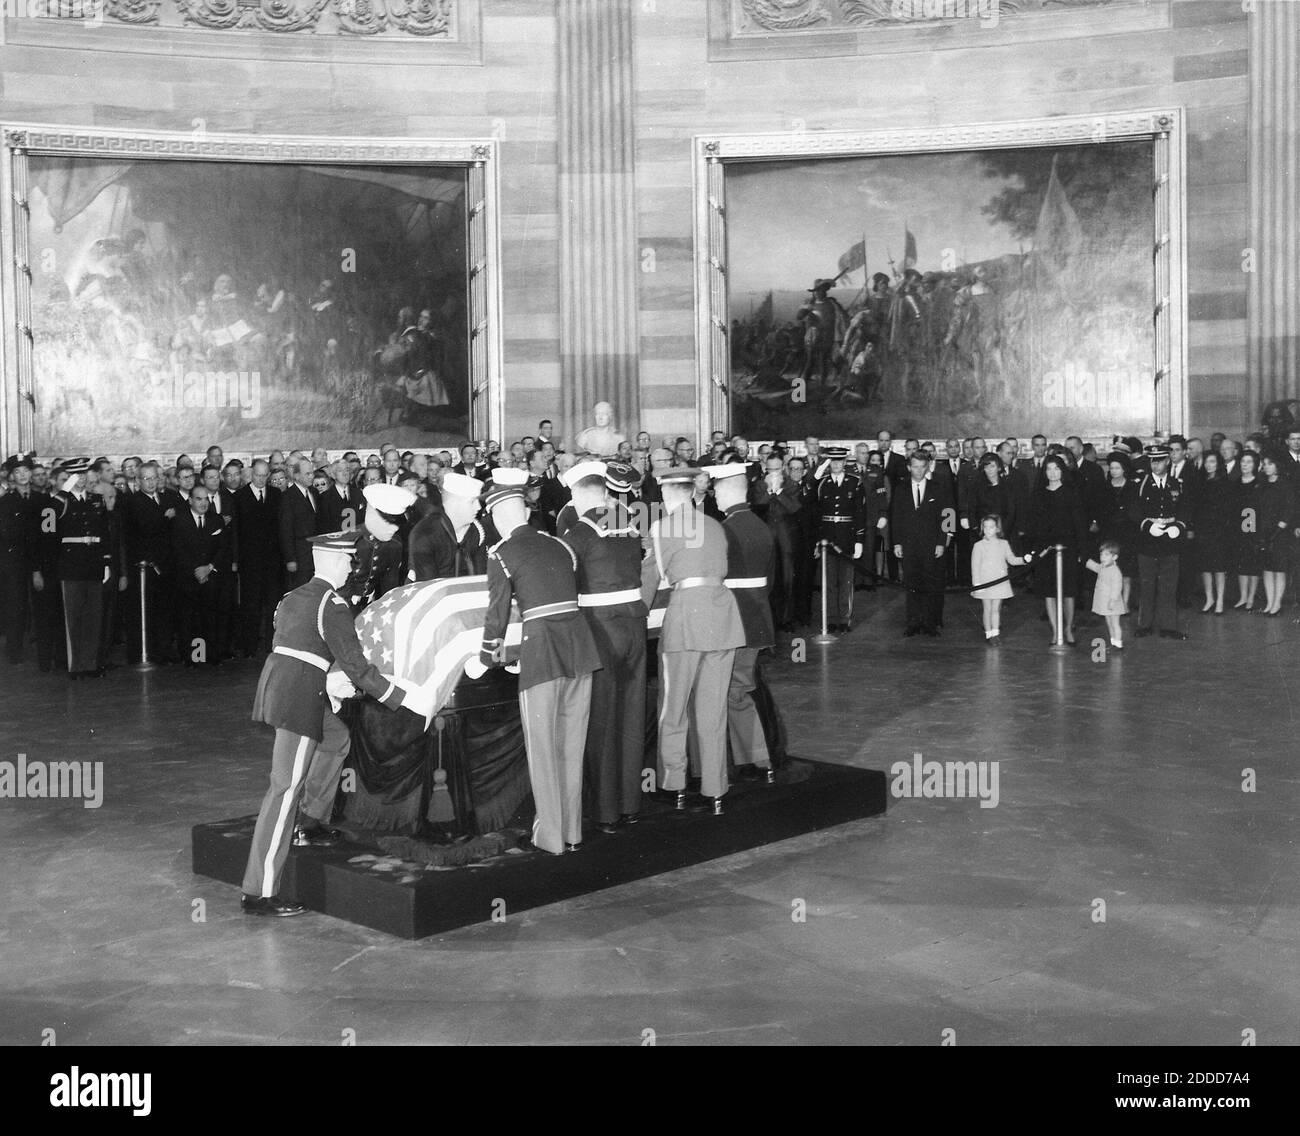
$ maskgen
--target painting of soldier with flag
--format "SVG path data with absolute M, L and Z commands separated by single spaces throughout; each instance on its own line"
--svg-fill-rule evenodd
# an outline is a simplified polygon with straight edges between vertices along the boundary
M 732 427 L 752 437 L 865 435 L 883 426 L 922 435 L 1141 432 L 1150 429 L 1154 411 L 1153 147 L 1149 139 L 1110 143 L 738 163 L 727 174 Z

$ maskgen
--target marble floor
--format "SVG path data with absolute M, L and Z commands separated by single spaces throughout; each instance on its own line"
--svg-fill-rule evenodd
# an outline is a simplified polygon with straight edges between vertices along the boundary
M 768 673 L 788 720 L 795 753 L 879 769 L 914 760 L 998 762 L 997 807 L 969 798 L 898 798 L 882 816 L 420 942 L 405 942 L 322 916 L 260 921 L 240 915 L 237 890 L 190 874 L 189 825 L 253 812 L 266 784 L 270 735 L 247 720 L 258 667 L 249 661 L 207 671 L 117 669 L 97 683 L 72 683 L 25 665 L 0 670 L 0 760 L 104 762 L 103 803 L 0 798 L 0 1043 L 34 1044 L 50 1029 L 60 1044 L 324 1043 L 447 1043 L 625 1044 L 668 1043 L 937 1045 L 948 1029 L 960 1044 L 1239 1044 L 1246 1029 L 1263 1045 L 1300 1042 L 1300 728 L 1300 627 L 1286 618 L 1185 615 L 1190 641 L 1134 640 L 1122 655 L 1094 658 L 1091 626 L 1069 654 L 1052 654 L 1034 600 L 1009 602 L 1001 649 L 985 648 L 973 601 L 950 600 L 942 639 L 901 639 L 901 600 L 884 592 L 858 595 L 858 627 L 834 646 L 784 643 Z

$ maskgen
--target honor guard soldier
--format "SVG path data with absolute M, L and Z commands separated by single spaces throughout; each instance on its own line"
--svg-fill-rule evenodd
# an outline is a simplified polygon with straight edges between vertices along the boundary
M 854 564 L 862 555 L 866 525 L 861 484 L 857 477 L 844 471 L 848 452 L 845 447 L 824 447 L 820 453 L 829 461 L 829 469 L 819 481 L 817 489 L 817 509 L 819 517 L 819 541 L 828 542 L 813 554 L 825 557 L 825 579 L 829 631 L 846 632 L 850 630 L 853 610 Z
M 38 497 L 30 487 L 31 461 L 22 455 L 16 455 L 6 460 L 3 467 L 9 478 L 9 490 L 0 495 L 0 634 L 6 637 L 6 656 L 10 665 L 21 662 L 28 623 L 30 589 L 36 566 L 37 525 L 35 520 Z
M 650 551 L 642 564 L 642 598 L 648 608 L 660 587 L 672 588 L 660 636 L 659 695 L 659 786 L 678 810 L 686 808 L 687 742 L 689 733 L 698 741 L 702 795 L 710 799 L 714 815 L 722 813 L 722 799 L 728 788 L 726 763 L 727 697 L 736 649 L 745 645 L 744 627 L 732 592 L 724 584 L 728 564 L 727 540 L 721 524 L 692 507 L 694 481 L 700 470 L 688 466 L 658 473 L 665 512 L 649 528 Z
M 355 566 L 340 591 L 351 606 L 354 615 L 370 603 L 401 584 L 403 546 L 397 535 L 404 513 L 416 502 L 416 495 L 409 490 L 395 485 L 375 483 L 365 487 L 364 494 L 366 504 L 362 531 L 357 542 Z
M 62 491 L 57 497 L 58 574 L 61 585 L 70 678 L 97 677 L 103 673 L 99 667 L 99 648 L 102 618 L 102 588 L 111 575 L 108 521 L 102 496 L 87 492 L 88 461 L 84 459 L 64 465 Z
M 647 609 L 641 595 L 642 540 L 626 507 L 608 496 L 613 492 L 626 492 L 641 479 L 635 468 L 625 463 L 585 461 L 561 475 L 578 519 L 561 536 L 577 557 L 578 605 L 586 618 L 600 657 L 601 668 L 592 675 L 591 710 L 585 746 L 585 771 L 589 798 L 599 831 L 611 834 L 637 820 L 642 796 L 641 781 L 645 743 L 646 638 Z
M 355 629 L 351 608 L 338 591 L 352 569 L 359 533 L 349 532 L 310 537 L 315 575 L 283 598 L 276 611 L 273 648 L 264 665 L 255 698 L 252 718 L 275 727 L 270 786 L 259 812 L 243 884 L 242 908 L 251 915 L 292 916 L 304 912 L 303 905 L 278 898 L 278 888 L 294 831 L 293 820 L 301 796 L 305 810 L 315 808 L 327 820 L 337 786 L 340 766 L 328 758 L 348 749 L 334 737 L 347 729 L 331 710 L 326 690 L 337 699 L 362 690 L 392 710 L 403 706 L 427 717 L 432 711 L 431 696 L 418 695 L 377 670 L 364 656 Z M 320 828 L 293 843 L 332 844 L 342 838 L 332 830 Z M 326 677 L 335 661 L 341 669 L 341 678 Z
M 483 521 L 478 518 L 483 484 L 478 478 L 447 471 L 443 476 L 441 484 L 442 507 L 421 519 L 411 530 L 409 556 L 411 580 L 419 581 L 484 574 L 486 549 L 482 544 L 486 532 Z M 483 549 L 483 556 L 477 559 L 470 547 Z
M 528 475 L 519 469 L 495 469 L 484 493 L 484 502 L 503 538 L 489 550 L 487 572 L 489 595 L 480 656 L 465 665 L 470 677 L 480 677 L 489 666 L 501 664 L 513 597 L 524 622 L 519 664 L 519 700 L 536 815 L 532 832 L 533 846 L 554 854 L 579 850 L 582 839 L 582 772 L 591 700 L 592 673 L 601 667 L 601 659 L 587 621 L 578 608 L 577 558 L 566 543 L 529 525 L 523 489 Z
M 1189 504 L 1183 486 L 1169 473 L 1171 452 L 1167 445 L 1151 445 L 1143 451 L 1149 463 L 1149 472 L 1142 477 L 1136 495 L 1127 506 L 1128 518 L 1138 526 L 1139 533 L 1135 543 L 1139 574 L 1139 615 L 1136 637 L 1145 637 L 1158 627 L 1161 637 L 1178 640 L 1188 638 L 1178 627 L 1176 592 L 1179 572 L 1180 553 L 1187 540 Z
M 714 494 L 725 517 L 722 524 L 727 543 L 728 563 L 725 585 L 734 595 L 744 629 L 745 643 L 735 651 L 727 697 L 727 718 L 732 757 L 739 776 L 745 779 L 772 778 L 771 761 L 761 720 L 753 696 L 756 686 L 760 651 L 775 645 L 775 633 L 769 597 L 775 562 L 774 540 L 766 524 L 755 515 L 747 503 L 748 479 L 744 462 L 739 461 L 705 468 L 713 479 Z

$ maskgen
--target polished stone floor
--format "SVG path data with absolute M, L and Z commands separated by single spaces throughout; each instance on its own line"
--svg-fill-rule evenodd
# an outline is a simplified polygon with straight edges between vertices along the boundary
M 1134 641 L 1122 655 L 1094 661 L 1089 627 L 1073 652 L 1052 655 L 1033 600 L 1012 600 L 1004 614 L 1004 647 L 985 648 L 972 600 L 950 600 L 943 639 L 903 640 L 898 596 L 858 593 L 859 627 L 833 646 L 784 647 L 769 672 L 799 754 L 883 769 L 922 752 L 923 760 L 999 762 L 999 803 L 985 810 L 975 799 L 898 798 L 884 815 L 421 942 L 401 941 L 321 916 L 262 921 L 240 915 L 237 890 L 190 874 L 189 825 L 252 812 L 265 788 L 270 736 L 247 720 L 258 667 L 244 662 L 205 672 L 116 670 L 97 683 L 70 683 L 26 665 L 0 671 L 0 759 L 103 761 L 106 793 L 98 810 L 70 801 L 0 799 L 0 1042 L 34 1044 L 51 1028 L 60 1044 L 337 1043 L 352 1030 L 358 1043 L 641 1043 L 651 1029 L 658 1043 L 935 1045 L 951 1029 L 959 1044 L 1237 1044 L 1252 1029 L 1261 1045 L 1300 1042 L 1300 721 L 1300 627 L 1285 618 L 1186 615 L 1189 642 Z M 1243 770 L 1253 770 L 1256 791 L 1243 793 Z

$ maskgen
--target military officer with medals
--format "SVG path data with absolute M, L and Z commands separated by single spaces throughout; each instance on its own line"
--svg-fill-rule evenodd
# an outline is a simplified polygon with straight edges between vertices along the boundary
M 641 595 L 642 543 L 627 507 L 610 496 L 612 485 L 622 487 L 641 480 L 633 466 L 619 462 L 584 461 L 561 475 L 578 519 L 560 535 L 577 556 L 578 605 L 586 618 L 602 663 L 592 677 L 591 704 L 584 763 L 588 794 L 597 829 L 610 835 L 639 818 L 645 736 L 646 634 L 647 610 Z
M 748 480 L 744 463 L 738 459 L 730 463 L 705 468 L 712 478 L 715 496 L 724 516 L 722 524 L 727 543 L 728 565 L 725 584 L 735 597 L 744 630 L 745 643 L 736 649 L 727 694 L 727 719 L 732 758 L 741 779 L 771 779 L 772 768 L 764 731 L 754 700 L 760 651 L 775 645 L 775 634 L 769 596 L 775 564 L 775 545 L 769 528 L 752 511 L 747 501 Z
M 648 535 L 650 549 L 642 564 L 642 599 L 649 608 L 659 588 L 672 588 L 660 636 L 659 655 L 659 787 L 677 809 L 687 808 L 687 742 L 690 735 L 698 741 L 702 792 L 716 816 L 722 813 L 722 800 L 728 788 L 726 761 L 727 700 L 736 649 L 746 645 L 745 629 L 733 593 L 724 583 L 728 568 L 727 539 L 721 524 L 691 506 L 698 468 L 681 466 L 658 473 L 665 513 L 651 524 Z
M 62 490 L 55 498 L 57 504 L 56 527 L 58 546 L 57 572 L 61 587 L 70 678 L 97 677 L 103 673 L 99 666 L 99 651 L 102 617 L 102 590 L 112 574 L 107 515 L 102 496 L 87 492 L 87 473 L 90 463 L 83 459 L 64 465 Z
M 340 768 L 331 758 L 341 747 L 330 742 L 347 729 L 330 708 L 329 697 L 341 698 L 362 691 L 390 709 L 405 707 L 425 717 L 432 713 L 432 695 L 414 691 L 383 674 L 366 659 L 356 634 L 351 608 L 338 590 L 351 573 L 360 533 L 350 531 L 310 537 L 315 575 L 285 596 L 276 609 L 273 648 L 264 665 L 255 698 L 252 718 L 275 727 L 270 786 L 259 811 L 243 883 L 242 909 L 248 914 L 291 917 L 307 910 L 300 904 L 278 898 L 278 888 L 295 829 L 293 822 L 301 797 L 305 808 L 332 805 Z M 293 843 L 332 844 L 342 838 L 336 831 L 321 828 L 315 837 Z M 327 675 L 336 661 L 341 669 L 336 677 Z
M 592 673 L 600 668 L 602 661 L 588 623 L 578 606 L 577 559 L 570 545 L 528 524 L 524 489 L 528 475 L 520 469 L 494 469 L 483 498 L 501 538 L 488 552 L 487 576 L 489 596 L 480 655 L 466 664 L 466 674 L 478 678 L 491 666 L 501 664 L 512 599 L 518 603 L 523 625 L 519 664 L 519 699 L 536 814 L 531 839 L 536 848 L 555 854 L 578 851 L 582 841 L 582 772 L 591 702 Z
M 816 498 L 819 521 L 819 539 L 835 547 L 817 547 L 814 557 L 825 556 L 825 580 L 828 629 L 834 632 L 849 632 L 852 622 L 855 562 L 862 556 L 866 525 L 863 494 L 860 479 L 844 471 L 848 452 L 845 447 L 824 447 L 820 454 L 829 461 L 829 469 L 818 481 Z
M 1189 530 L 1189 502 L 1184 488 L 1170 472 L 1171 450 L 1167 445 L 1158 444 L 1145 447 L 1143 452 L 1149 463 L 1149 471 L 1141 478 L 1137 493 L 1127 506 L 1128 518 L 1139 527 L 1135 545 L 1139 574 L 1139 613 L 1136 637 L 1147 637 L 1158 628 L 1160 637 L 1184 641 L 1188 636 L 1179 630 L 1176 595 L 1181 551 L 1186 544 Z

